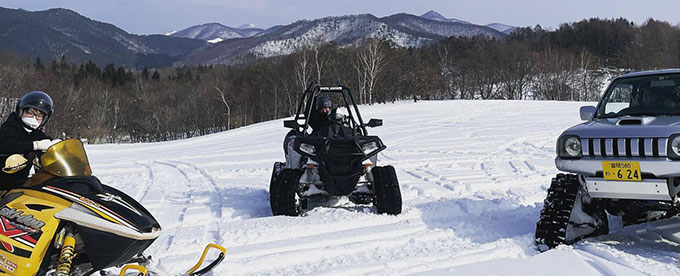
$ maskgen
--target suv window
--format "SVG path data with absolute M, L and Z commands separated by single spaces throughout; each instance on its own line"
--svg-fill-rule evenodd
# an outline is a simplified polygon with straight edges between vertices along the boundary
M 611 95 L 606 105 L 604 110 L 605 114 L 617 113 L 623 109 L 630 107 L 631 96 L 633 89 L 633 85 L 629 84 L 623 84 L 623 83 L 615 86 L 612 90 Z
M 664 74 L 639 77 L 618 79 L 613 83 L 605 94 L 596 113 L 596 118 L 610 118 L 624 116 L 667 116 L 680 115 L 680 74 Z

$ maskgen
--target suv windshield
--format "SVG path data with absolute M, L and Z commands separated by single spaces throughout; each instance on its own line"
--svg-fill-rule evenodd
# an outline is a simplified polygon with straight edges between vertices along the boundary
M 662 75 L 656 75 L 618 79 L 613 83 L 605 94 L 599 107 L 596 114 L 596 118 L 611 118 L 623 116 L 663 116 L 680 115 L 680 74 L 664 74 Z

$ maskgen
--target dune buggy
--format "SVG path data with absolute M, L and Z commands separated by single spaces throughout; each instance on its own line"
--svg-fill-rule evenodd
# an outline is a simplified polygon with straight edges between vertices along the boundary
M 285 162 L 275 162 L 270 183 L 270 205 L 274 215 L 298 216 L 302 210 L 307 209 L 307 203 L 310 198 L 347 196 L 354 204 L 372 204 L 377 208 L 377 212 L 395 215 L 401 212 L 402 205 L 400 189 L 395 169 L 391 166 L 377 166 L 377 154 L 386 148 L 379 137 L 368 135 L 367 127 L 377 127 L 382 125 L 382 120 L 372 119 L 365 124 L 349 88 L 342 86 L 327 87 L 312 83 L 301 96 L 294 119 L 284 121 L 284 127 L 292 129 L 284 140 Z M 316 130 L 311 130 L 310 123 L 315 101 L 322 95 L 332 98 L 341 103 L 341 108 L 348 114 L 340 114 L 337 107 L 332 109 L 324 126 Z

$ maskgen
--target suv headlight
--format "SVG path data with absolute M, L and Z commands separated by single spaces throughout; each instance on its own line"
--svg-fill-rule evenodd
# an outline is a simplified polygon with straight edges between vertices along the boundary
M 578 158 L 582 157 L 582 148 L 581 141 L 580 137 L 571 135 L 573 136 L 564 136 L 559 139 L 558 148 L 558 155 L 563 158 Z
M 669 137 L 668 144 L 668 148 L 667 153 L 668 151 L 668 157 L 671 159 L 680 159 L 680 134 L 674 134 Z
M 362 148 L 363 152 L 367 155 L 374 151 L 378 149 L 378 147 L 377 142 L 373 141 L 375 142 L 370 142 L 363 145 Z
M 301 143 L 299 147 L 301 151 L 311 155 L 315 155 L 316 149 L 313 145 L 308 144 L 304 143 Z

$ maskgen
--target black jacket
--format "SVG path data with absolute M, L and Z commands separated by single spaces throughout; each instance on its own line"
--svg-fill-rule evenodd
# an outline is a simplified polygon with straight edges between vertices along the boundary
M 311 114 L 310 118 L 308 122 L 309 126 L 312 127 L 313 131 L 317 131 L 319 130 L 328 123 L 329 119 L 328 118 L 328 114 L 321 112 L 323 111 L 317 110 L 315 110 L 311 112 Z
M 37 130 L 30 132 L 26 131 L 17 114 L 14 112 L 9 115 L 7 120 L 0 126 L 0 167 L 4 167 L 7 157 L 13 154 L 23 154 L 26 158 L 26 155 L 34 152 L 33 147 L 33 141 L 46 139 L 50 139 L 43 131 Z M 7 174 L 0 171 L 0 190 L 10 189 L 19 186 L 25 182 L 31 168 L 31 164 L 22 170 L 13 174 Z

